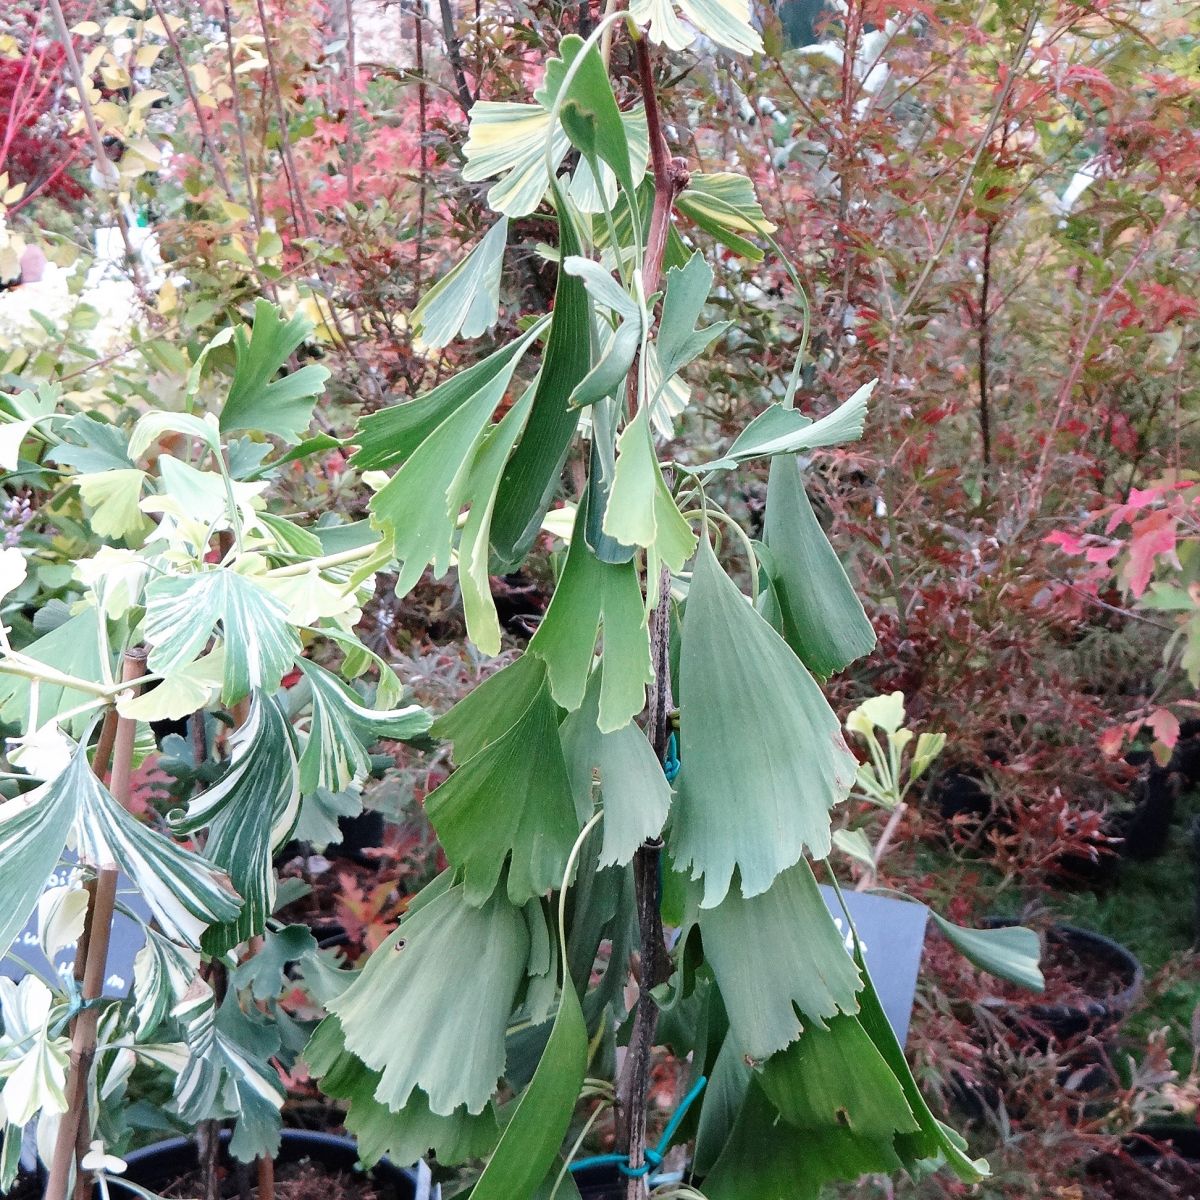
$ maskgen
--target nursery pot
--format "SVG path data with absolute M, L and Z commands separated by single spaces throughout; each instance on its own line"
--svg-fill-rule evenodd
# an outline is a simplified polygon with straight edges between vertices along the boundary
M 1151 1125 L 1125 1139 L 1119 1152 L 1096 1156 L 1087 1166 L 1085 1196 L 1089 1200 L 1122 1200 L 1126 1197 L 1135 1197 L 1139 1200 L 1200 1200 L 1200 1127 L 1161 1126 Z
M 1046 930 L 1043 939 L 1043 968 L 1048 974 L 1048 991 L 1038 998 L 1031 992 L 1027 1001 L 1010 996 L 986 1002 L 1008 1026 L 1023 1033 L 1033 1047 L 1044 1051 L 1052 1041 L 1063 1041 L 1086 1034 L 1098 1035 L 1114 1028 L 1124 1019 L 1141 993 L 1145 975 L 1140 962 L 1126 947 L 1098 933 L 1066 925 L 1055 925 Z M 1010 919 L 992 919 L 985 923 L 993 928 L 1017 924 Z
M 134 1151 L 125 1157 L 129 1168 L 122 1177 L 160 1195 L 199 1166 L 197 1143 L 187 1138 L 174 1138 Z M 348 1138 L 321 1132 L 285 1129 L 282 1133 L 280 1151 L 275 1160 L 277 1168 L 291 1164 L 310 1163 L 333 1175 L 350 1174 L 360 1178 L 365 1174 L 357 1166 L 358 1154 L 355 1142 Z M 379 1200 L 437 1200 L 437 1192 L 421 1187 L 417 1170 L 398 1167 L 384 1159 L 366 1172 L 365 1176 Z M 221 1160 L 224 1167 L 232 1169 L 233 1165 L 228 1156 L 228 1132 L 221 1134 Z

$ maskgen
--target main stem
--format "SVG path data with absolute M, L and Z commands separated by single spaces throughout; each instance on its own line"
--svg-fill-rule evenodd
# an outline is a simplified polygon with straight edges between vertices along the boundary
M 99 1009 L 94 1004 L 102 995 L 116 899 L 118 872 L 115 864 L 100 864 L 93 888 L 89 889 L 89 902 L 79 949 L 84 958 L 81 993 L 85 1006 L 74 1020 L 66 1086 L 67 1110 L 60 1121 L 44 1200 L 66 1200 L 69 1180 L 79 1146 L 86 1142 L 86 1121 L 90 1074 L 95 1057 Z M 127 806 L 130 801 L 136 721 L 118 716 L 111 741 L 112 768 L 110 790 L 117 802 Z M 122 674 L 123 683 L 132 684 L 146 673 L 145 651 L 137 649 L 125 653 Z M 101 774 L 107 762 L 107 744 L 99 745 L 93 767 Z
M 632 1170 L 642 1166 L 645 1160 L 647 1109 L 651 1058 L 659 1012 L 650 991 L 668 976 L 669 969 L 661 916 L 661 838 L 648 841 L 634 855 L 634 873 L 639 936 L 638 997 L 620 1085 L 621 1119 L 617 1137 Z M 636 43 L 636 57 L 647 120 L 655 193 L 642 270 L 644 292 L 648 295 L 658 290 L 674 201 L 687 182 L 686 164 L 670 158 L 663 133 L 648 44 L 643 36 Z M 669 571 L 662 567 L 658 581 L 658 602 L 649 622 L 654 680 L 649 699 L 647 733 L 659 761 L 666 761 L 670 736 L 672 703 L 669 656 L 671 588 Z M 629 1178 L 626 1200 L 638 1200 L 646 1194 L 645 1178 Z M 637 405 L 637 366 L 635 362 L 627 389 L 627 405 L 632 415 Z

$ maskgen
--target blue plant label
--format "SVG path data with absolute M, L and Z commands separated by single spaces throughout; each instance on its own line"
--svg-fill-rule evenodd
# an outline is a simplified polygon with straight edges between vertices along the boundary
M 910 1021 L 928 917 L 928 908 L 916 902 L 856 892 L 842 892 L 861 944 L 866 964 L 886 1015 L 901 1045 L 905 1043 Z M 845 937 L 848 952 L 852 950 L 853 940 L 836 893 L 829 886 L 821 886 L 821 891 L 838 927 Z
M 134 960 L 145 942 L 143 926 L 120 909 L 125 908 L 149 921 L 151 913 L 128 879 L 122 873 L 118 881 L 117 902 L 108 954 L 103 995 L 110 998 L 124 998 L 129 994 L 133 981 Z M 18 981 L 32 971 L 44 976 L 48 982 L 56 977 L 65 978 L 71 974 L 74 965 L 75 947 L 67 947 L 58 952 L 51 963 L 43 953 L 37 937 L 37 916 L 36 911 L 0 963 L 0 976 Z M 69 884 L 79 875 L 74 863 L 64 861 L 48 879 L 46 891 Z

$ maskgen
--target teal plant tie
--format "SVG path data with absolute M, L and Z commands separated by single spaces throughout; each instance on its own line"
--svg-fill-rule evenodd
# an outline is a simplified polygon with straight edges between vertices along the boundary
M 668 783 L 673 783 L 678 775 L 681 765 L 678 753 L 677 735 L 673 731 L 669 737 L 666 754 L 663 763 L 663 769 Z
M 625 1155 L 614 1153 L 592 1156 L 570 1163 L 569 1170 L 574 1173 L 595 1167 L 611 1165 L 616 1167 L 621 1174 L 633 1178 L 641 1178 L 661 1165 L 671 1141 L 692 1104 L 697 1100 L 707 1083 L 706 1076 L 700 1076 L 682 1100 L 669 1121 L 655 1147 L 644 1149 L 644 1163 L 636 1168 L 630 1165 Z M 679 762 L 676 758 L 676 772 Z M 672 734 L 672 751 L 674 738 Z

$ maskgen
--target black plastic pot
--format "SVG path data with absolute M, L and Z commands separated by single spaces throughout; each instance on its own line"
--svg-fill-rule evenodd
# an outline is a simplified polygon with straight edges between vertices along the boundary
M 199 1157 L 195 1141 L 176 1137 L 132 1152 L 125 1157 L 129 1168 L 123 1177 L 151 1191 L 159 1194 L 198 1167 Z M 284 1130 L 276 1164 L 289 1164 L 309 1161 L 328 1170 L 331 1174 L 359 1172 L 357 1145 L 351 1139 L 326 1133 L 300 1130 Z M 397 1167 L 385 1159 L 366 1172 L 381 1200 L 425 1200 L 419 1193 L 416 1170 Z M 222 1133 L 221 1152 L 224 1165 L 233 1166 L 227 1158 L 228 1134 Z M 438 1200 L 435 1191 L 425 1193 L 429 1200 Z
M 1102 994 L 1080 1002 L 1054 1003 L 1032 999 L 1028 1002 L 1002 1000 L 990 1006 L 1009 1026 L 1034 1031 L 1031 1041 L 1043 1050 L 1051 1040 L 1063 1041 L 1085 1034 L 1097 1035 L 1112 1029 L 1125 1018 L 1141 993 L 1145 974 L 1139 960 L 1126 947 L 1096 932 L 1065 925 L 1054 925 L 1044 932 L 1043 944 L 1066 946 L 1076 957 L 1088 960 L 1096 971 L 1112 981 L 1112 986 Z M 1012 919 L 992 919 L 985 923 L 992 928 L 1018 924 Z
M 627 1189 L 627 1181 L 614 1165 L 605 1165 L 586 1168 L 572 1174 L 582 1200 L 624 1200 Z
M 1087 1165 L 1085 1196 L 1090 1200 L 1135 1198 L 1139 1200 L 1200 1200 L 1200 1127 L 1147 1126 L 1125 1140 L 1119 1152 L 1097 1156 Z

